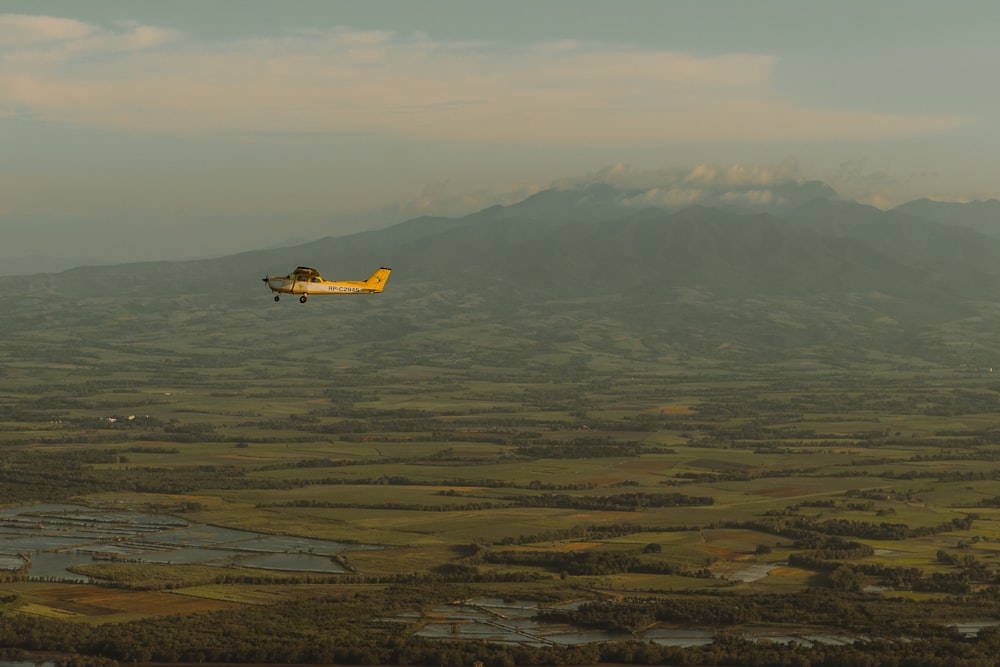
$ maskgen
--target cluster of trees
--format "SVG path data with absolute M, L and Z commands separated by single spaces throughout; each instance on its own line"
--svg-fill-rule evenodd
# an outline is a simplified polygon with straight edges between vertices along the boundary
M 434 512 L 460 512 L 481 511 L 510 506 L 510 503 L 495 503 L 487 501 L 472 502 L 452 505 L 385 502 L 386 503 L 357 503 L 318 501 L 300 499 L 296 500 L 278 503 L 260 503 L 255 506 L 261 508 L 286 507 L 321 508 L 375 509 L 382 510 L 400 510 Z M 442 493 L 447 495 L 447 491 Z
M 792 512 L 774 513 L 745 522 L 734 523 L 733 526 L 746 527 L 799 540 L 822 539 L 834 536 L 838 537 L 847 536 L 878 540 L 899 540 L 915 537 L 920 537 L 958 530 L 970 530 L 978 516 L 972 513 L 952 519 L 936 526 L 912 527 L 902 523 L 876 523 L 865 521 L 842 519 L 824 519 L 802 516 Z
M 707 506 L 715 503 L 711 496 L 691 496 L 679 493 L 657 493 L 637 492 L 602 496 L 557 494 L 543 494 L 528 496 L 513 496 L 505 499 L 524 506 L 537 507 L 547 507 L 604 511 L 636 511 L 646 508 L 655 508 L 689 506 Z
M 972 591 L 974 584 L 1000 584 L 1000 578 L 995 571 L 976 559 L 962 560 L 955 562 L 949 559 L 941 560 L 957 567 L 954 571 L 926 573 L 917 567 L 892 566 L 876 563 L 847 563 L 842 560 L 834 560 L 822 552 L 790 554 L 788 565 L 827 573 L 827 580 L 830 586 L 838 590 L 854 592 L 860 592 L 868 577 L 876 579 L 884 585 L 893 589 L 932 593 L 964 594 Z
M 824 628 L 829 632 L 835 631 L 885 637 L 916 637 L 935 632 L 940 636 L 949 636 L 953 630 L 927 623 L 928 613 L 935 618 L 963 619 L 979 613 L 984 617 L 995 617 L 1000 610 L 1000 603 L 993 595 L 965 596 L 919 602 L 853 594 L 848 591 L 819 588 L 792 594 L 753 594 L 719 592 L 704 594 L 684 594 L 660 597 L 592 601 L 574 608 L 560 607 L 544 611 L 541 617 L 554 622 L 563 622 L 583 627 L 634 632 L 656 623 L 670 623 L 719 628 L 758 624 L 789 625 Z
M 404 664 L 443 667 L 467 667 L 481 660 L 486 667 L 510 667 L 523 664 L 649 664 L 758 666 L 784 664 L 805 666 L 914 665 L 969 667 L 993 664 L 1000 647 L 1000 631 L 985 630 L 976 639 L 963 638 L 955 630 L 922 622 L 928 603 L 937 617 L 961 618 L 970 614 L 997 615 L 997 601 L 984 596 L 917 603 L 830 593 L 751 596 L 735 594 L 699 595 L 585 604 L 577 610 L 562 609 L 543 612 L 544 619 L 615 631 L 634 632 L 654 622 L 680 622 L 718 628 L 749 623 L 815 623 L 871 637 L 848 644 L 789 645 L 744 639 L 721 632 L 710 645 L 686 647 L 627 641 L 570 646 L 550 645 L 525 646 L 474 641 L 440 641 L 423 639 L 401 630 L 398 622 L 387 620 L 408 609 L 425 607 L 469 595 L 468 591 L 446 585 L 433 587 L 391 586 L 381 592 L 306 599 L 280 604 L 193 615 L 155 618 L 121 624 L 83 624 L 48 618 L 0 613 L 0 645 L 28 651 L 48 651 L 121 662 L 191 662 L 305 664 Z M 891 634 L 904 640 L 880 639 Z
M 1000 469 L 994 468 L 989 470 L 969 471 L 945 470 L 932 470 L 889 472 L 884 472 L 879 476 L 889 479 L 911 480 L 920 479 L 931 479 L 946 482 L 966 482 L 992 480 L 1000 479 Z
M 135 452 L 135 448 L 79 449 L 58 451 L 0 448 L 0 502 L 12 504 L 42 500 L 58 501 L 94 493 L 120 491 L 148 493 L 181 494 L 209 488 L 219 489 L 260 488 L 290 488 L 294 483 L 287 481 L 248 478 L 245 470 L 233 466 L 194 466 L 186 468 L 152 468 L 127 466 L 98 469 L 93 465 L 124 464 L 128 462 L 127 452 Z
M 631 572 L 638 572 L 664 574 L 674 574 L 679 570 L 669 563 L 644 559 L 638 552 L 618 551 L 581 551 L 571 552 L 532 550 L 494 550 L 490 549 L 478 556 L 484 561 L 493 564 L 522 567 L 528 566 L 539 567 L 565 575 L 584 576 L 603 576 Z
M 598 443 L 590 442 L 565 442 L 563 443 L 535 443 L 518 447 L 513 450 L 516 455 L 535 458 L 573 459 L 584 458 L 600 458 L 630 456 L 639 456 L 644 450 L 642 444 L 637 442 L 602 442 Z
M 646 527 L 629 523 L 579 525 L 558 529 L 553 529 L 531 534 L 525 534 L 515 537 L 509 536 L 502 538 L 495 543 L 499 545 L 526 544 L 549 541 L 591 539 L 597 540 L 606 539 L 639 533 L 646 531 L 656 531 L 671 530 L 667 528 Z M 474 554 L 478 549 L 485 548 L 483 544 L 474 544 L 469 547 Z M 686 530 L 686 528 L 680 527 L 676 530 Z

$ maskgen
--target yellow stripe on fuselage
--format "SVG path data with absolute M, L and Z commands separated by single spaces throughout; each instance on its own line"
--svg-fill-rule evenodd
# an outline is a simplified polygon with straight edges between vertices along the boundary
M 338 282 L 326 281 L 320 282 L 298 281 L 283 277 L 270 277 L 268 281 L 268 285 L 272 291 L 283 293 L 300 294 L 346 294 L 371 293 L 379 291 L 370 287 L 361 281 L 346 281 Z

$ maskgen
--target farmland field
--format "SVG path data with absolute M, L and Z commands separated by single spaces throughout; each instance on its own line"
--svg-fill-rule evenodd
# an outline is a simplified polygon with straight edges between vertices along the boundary
M 955 622 L 1000 623 L 1000 471 L 1000 384 L 987 374 L 937 368 L 926 373 L 875 366 L 855 375 L 816 364 L 725 372 L 669 362 L 574 358 L 571 349 L 532 359 L 546 371 L 359 362 L 342 349 L 329 356 L 264 352 L 233 357 L 220 349 L 212 364 L 166 364 L 110 346 L 78 346 L 73 361 L 2 359 L 0 433 L 6 511 L 52 502 L 82 507 L 106 527 L 84 547 L 60 543 L 51 517 L 42 511 L 0 524 L 3 613 L 10 618 L 101 627 L 207 614 L 286 614 L 291 604 L 361 605 L 431 642 L 477 636 L 480 620 L 434 620 L 435 606 L 466 598 L 528 599 L 545 606 L 545 622 L 560 622 L 559 640 L 581 645 L 623 633 L 678 647 L 698 637 L 753 635 L 867 637 L 878 629 L 836 615 L 724 616 L 637 613 L 631 606 L 640 600 L 708 607 L 716 600 L 803 599 L 819 593 L 870 605 L 870 616 L 887 615 L 898 621 L 878 627 L 893 639 L 910 639 L 918 623 L 938 624 L 945 635 Z M 223 539 L 157 555 L 152 537 L 138 538 L 107 518 L 126 513 L 162 516 L 211 531 L 249 531 L 259 540 L 288 541 L 265 557 L 239 551 L 218 559 Z M 75 557 L 64 579 L 42 565 Z M 350 546 L 330 556 L 318 545 L 328 542 Z

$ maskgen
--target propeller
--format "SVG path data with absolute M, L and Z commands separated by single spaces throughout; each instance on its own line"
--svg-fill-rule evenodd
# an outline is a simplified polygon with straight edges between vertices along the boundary
M 262 281 L 265 285 L 265 287 L 270 288 L 269 281 L 270 281 L 270 277 L 269 276 L 265 276 L 262 280 Z M 273 297 L 275 301 L 279 301 L 281 296 L 277 294 Z

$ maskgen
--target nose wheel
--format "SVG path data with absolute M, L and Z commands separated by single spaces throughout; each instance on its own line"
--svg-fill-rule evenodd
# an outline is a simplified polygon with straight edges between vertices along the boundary
M 279 300 L 280 302 L 280 296 L 276 295 L 274 297 L 274 301 L 278 302 Z

